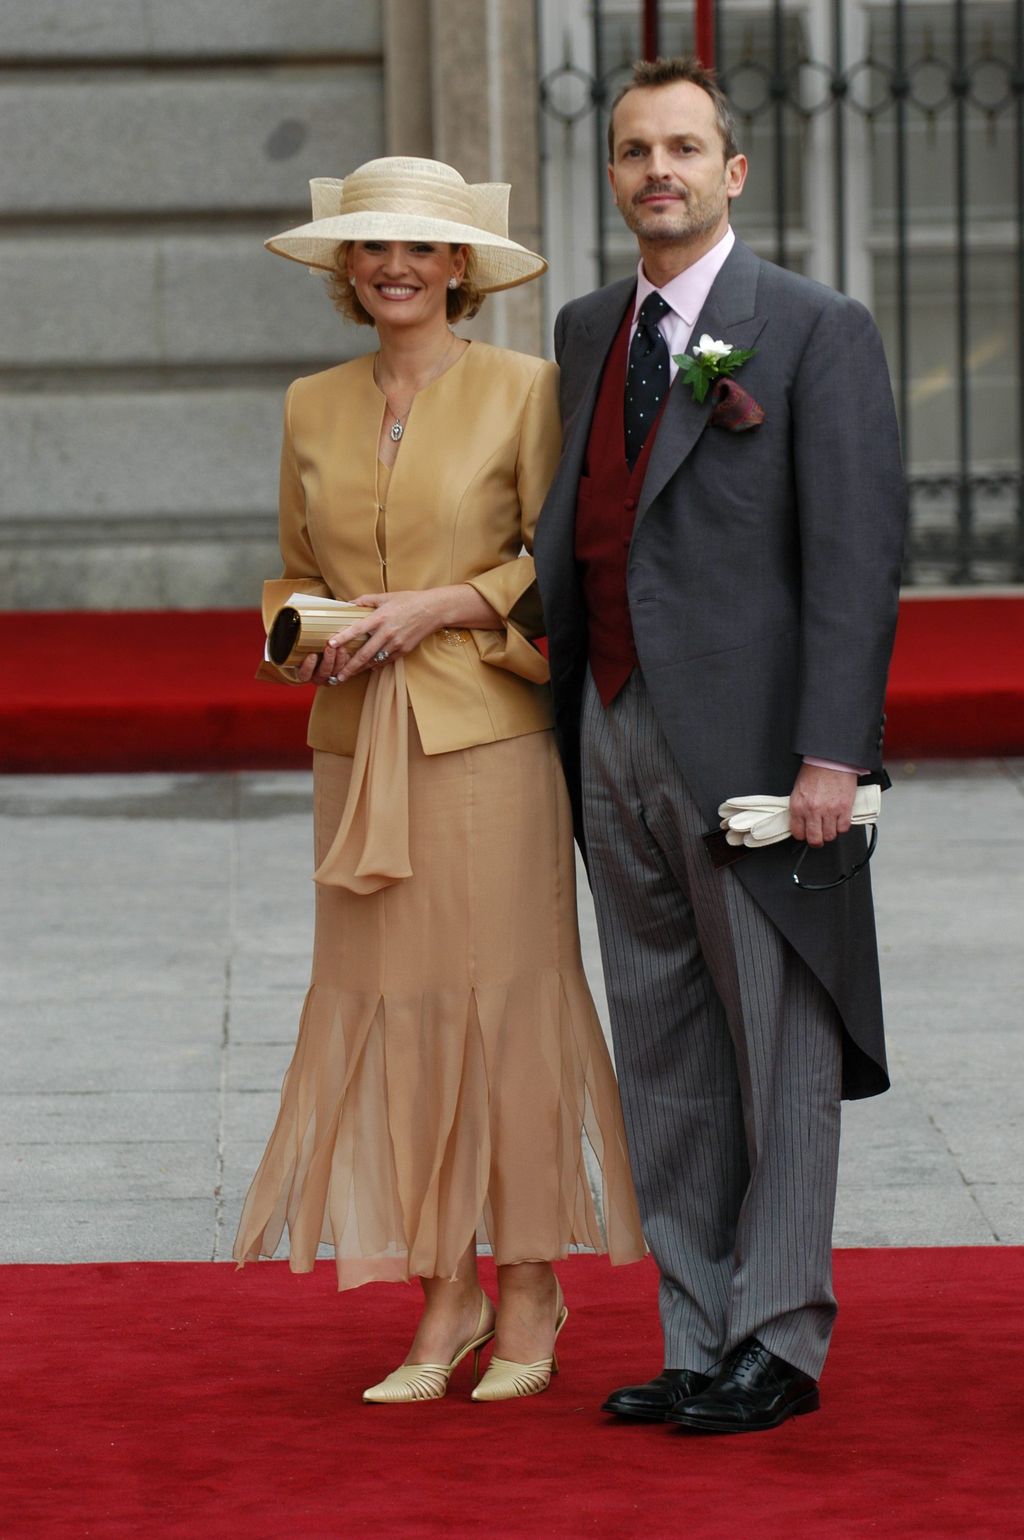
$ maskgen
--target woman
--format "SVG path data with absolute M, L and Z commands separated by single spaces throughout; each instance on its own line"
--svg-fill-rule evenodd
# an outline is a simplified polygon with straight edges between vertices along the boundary
M 454 169 L 431 161 L 391 158 L 369 162 L 342 181 L 313 182 L 313 222 L 268 241 L 271 250 L 329 273 L 342 313 L 377 328 L 379 352 L 294 383 L 287 393 L 281 483 L 282 580 L 267 586 L 268 613 L 295 590 L 353 600 L 373 612 L 305 660 L 297 676 L 320 686 L 312 708 L 317 904 L 312 979 L 275 1129 L 244 1206 L 234 1256 L 271 1255 L 287 1222 L 293 1270 L 310 1270 L 321 1240 L 334 1245 L 340 1287 L 419 1276 L 425 1309 L 402 1367 L 363 1394 L 368 1402 L 440 1398 L 457 1363 L 494 1337 L 494 1354 L 473 1398 L 503 1399 L 546 1389 L 566 1311 L 550 1262 L 578 1246 L 608 1250 L 615 1263 L 643 1253 L 614 1076 L 581 968 L 569 811 L 552 737 L 546 661 L 529 640 L 541 627 L 529 547 L 534 524 L 557 460 L 560 440 L 554 365 L 454 336 L 449 323 L 476 312 L 484 294 L 536 278 L 547 264 L 507 238 L 507 186 L 468 186 Z M 477 1232 L 492 1244 L 500 1283 L 497 1311 L 476 1278 Z M 603 1237 L 580 1148 L 585 1137 L 604 1167 Z

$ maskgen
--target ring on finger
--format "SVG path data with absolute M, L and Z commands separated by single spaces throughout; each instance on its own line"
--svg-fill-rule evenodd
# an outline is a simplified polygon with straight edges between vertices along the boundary
M 387 661 L 389 657 L 389 651 L 385 648 L 381 648 L 374 654 L 372 662 L 381 664 Z

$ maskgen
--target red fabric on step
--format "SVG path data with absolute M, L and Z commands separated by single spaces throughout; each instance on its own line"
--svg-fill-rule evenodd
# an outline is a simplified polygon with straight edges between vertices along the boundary
M 258 611 L 160 611 L 0 614 L 0 648 L 7 664 L 0 693 L 0 769 L 63 772 L 304 768 L 313 762 L 305 739 L 313 687 L 285 686 L 254 679 L 265 641 Z
M 970 757 L 1024 753 L 1024 596 L 970 596 L 947 598 L 910 598 L 902 600 L 887 700 L 886 751 L 889 757 Z
M 312 760 L 304 738 L 312 689 L 259 682 L 253 677 L 262 651 L 262 628 L 256 611 L 54 612 L 0 613 L 0 770 L 11 772 L 200 771 L 307 767 Z M 903 600 L 888 694 L 887 758 L 1024 754 L 1024 597 L 969 597 Z

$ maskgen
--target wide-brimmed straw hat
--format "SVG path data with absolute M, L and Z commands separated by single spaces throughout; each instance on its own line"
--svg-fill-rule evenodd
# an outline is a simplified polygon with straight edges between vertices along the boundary
M 542 274 L 548 265 L 543 258 L 508 238 L 509 183 L 468 184 L 455 168 L 433 160 L 407 157 L 386 157 L 367 162 L 344 179 L 316 178 L 310 182 L 313 221 L 266 240 L 267 249 L 309 267 L 333 271 L 337 246 L 341 241 L 362 240 L 451 242 L 471 246 L 475 254 L 474 284 L 482 293 L 512 288 Z

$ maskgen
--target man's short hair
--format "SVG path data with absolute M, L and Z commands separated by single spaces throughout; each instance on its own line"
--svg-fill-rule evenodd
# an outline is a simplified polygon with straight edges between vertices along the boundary
M 695 57 L 689 55 L 634 62 L 632 76 L 620 90 L 612 103 L 608 129 L 608 144 L 609 160 L 614 162 L 614 112 L 623 98 L 633 90 L 655 88 L 678 82 L 686 82 L 696 85 L 710 97 L 714 106 L 717 125 L 722 139 L 725 159 L 730 159 L 739 153 L 736 137 L 735 120 L 727 98 L 719 85 L 716 72 L 703 66 Z

